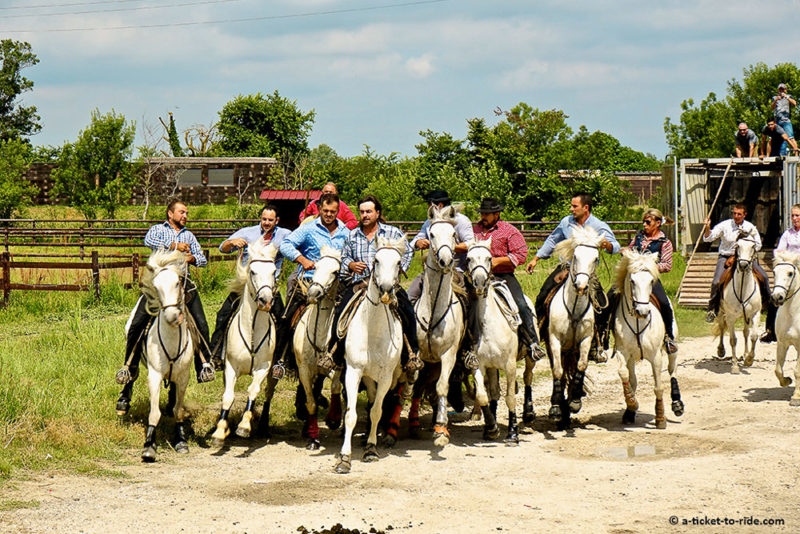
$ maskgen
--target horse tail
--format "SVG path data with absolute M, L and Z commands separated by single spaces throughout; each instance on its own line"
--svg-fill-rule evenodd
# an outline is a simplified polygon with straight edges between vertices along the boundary
M 722 335 L 725 329 L 725 321 L 724 316 L 721 312 L 717 318 L 712 325 L 712 335 L 715 337 Z

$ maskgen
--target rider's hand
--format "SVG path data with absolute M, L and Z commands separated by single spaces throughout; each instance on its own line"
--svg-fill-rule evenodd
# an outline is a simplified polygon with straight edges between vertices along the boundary
M 242 238 L 236 238 L 229 240 L 229 244 L 233 247 L 240 248 L 238 249 L 244 248 L 248 244 L 246 240 Z
M 417 249 L 423 250 L 428 249 L 430 245 L 430 241 L 426 239 L 420 239 L 416 241 L 415 245 Z
M 534 256 L 532 260 L 526 265 L 525 269 L 528 274 L 532 273 L 538 261 L 538 256 Z
M 189 244 L 181 242 L 175 242 L 176 243 L 173 243 L 174 247 L 174 251 L 175 250 L 188 253 L 189 251 L 190 253 L 190 248 Z
M 305 271 L 309 271 L 313 270 L 315 266 L 315 262 L 312 261 L 302 256 L 297 259 L 298 263 L 302 266 Z
M 366 263 L 362 262 L 354 262 L 356 261 L 352 262 L 348 265 L 349 269 L 357 274 L 361 274 L 365 271 L 367 267 Z
M 729 267 L 733 264 L 734 260 L 734 256 L 729 256 L 731 257 L 728 257 L 725 263 L 726 268 L 727 267 Z

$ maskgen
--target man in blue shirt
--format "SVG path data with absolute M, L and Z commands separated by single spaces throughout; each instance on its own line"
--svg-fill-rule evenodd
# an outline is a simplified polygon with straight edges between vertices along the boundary
M 185 253 L 187 262 L 199 268 L 206 265 L 207 261 L 195 236 L 185 227 L 188 216 L 188 207 L 182 201 L 172 201 L 167 208 L 167 219 L 164 223 L 151 226 L 144 239 L 144 244 L 154 251 L 161 250 L 177 250 Z M 139 300 L 128 330 L 125 355 L 125 365 L 117 372 L 116 381 L 125 385 L 117 402 L 116 410 L 119 415 L 125 415 L 129 409 L 133 384 L 138 376 L 138 367 L 141 356 L 143 337 L 151 317 L 147 312 L 145 299 L 142 295 Z M 188 277 L 187 271 L 184 285 L 186 306 L 194 321 L 202 338 L 200 345 L 195 353 L 195 367 L 198 383 L 212 381 L 215 377 L 214 370 L 210 363 L 210 353 L 208 349 L 208 327 L 200 298 L 195 285 Z
M 259 224 L 239 229 L 219 245 L 219 250 L 226 254 L 241 251 L 243 264 L 248 261 L 248 245 L 261 240 L 279 247 L 284 238 L 290 234 L 289 230 L 278 226 L 279 219 L 275 205 L 267 205 L 262 209 Z M 222 370 L 223 342 L 227 327 L 231 317 L 237 308 L 241 294 L 232 291 L 227 297 L 217 315 L 215 329 L 211 339 L 212 360 L 217 370 Z M 283 313 L 284 306 L 280 292 L 276 290 L 273 299 L 273 304 L 270 310 L 276 323 Z M 279 253 L 276 257 L 276 273 L 280 274 L 283 258 Z M 276 368 L 276 372 L 282 377 L 281 369 Z
M 571 214 L 563 218 L 558 225 L 545 241 L 534 257 L 526 266 L 526 271 L 531 274 L 539 259 L 545 259 L 551 256 L 557 243 L 569 238 L 572 233 L 572 228 L 576 226 L 583 226 L 591 228 L 604 238 L 599 247 L 608 253 L 615 254 L 620 252 L 620 246 L 609 226 L 591 214 L 591 210 L 593 202 L 592 196 L 583 192 L 572 196 L 570 207 Z M 560 264 L 548 277 L 543 284 L 536 299 L 535 307 L 538 319 L 542 319 L 546 315 L 545 303 L 547 296 L 559 284 L 555 281 L 558 275 L 569 268 Z M 607 303 L 606 295 L 595 275 L 590 282 L 590 289 L 596 303 Z M 601 310 L 595 310 L 596 327 L 598 332 L 602 332 L 602 318 L 600 314 Z
M 336 337 L 336 325 L 345 307 L 353 296 L 359 284 L 368 282 L 377 249 L 376 243 L 377 237 L 395 240 L 406 237 L 400 229 L 385 223 L 382 216 L 382 205 L 374 195 L 367 195 L 358 202 L 360 225 L 351 231 L 343 249 L 340 277 L 341 281 L 338 300 L 333 319 L 334 326 L 327 352 L 318 363 L 323 369 L 329 369 L 336 365 L 344 365 L 344 344 Z M 410 352 L 404 344 L 400 362 L 411 372 L 422 368 L 422 363 L 417 354 L 419 349 L 416 331 L 416 320 L 413 307 L 405 290 L 398 286 L 396 292 L 398 312 Z M 406 249 L 401 261 L 401 269 L 407 272 L 413 257 L 413 249 L 406 240 Z
M 321 196 L 318 202 L 320 207 L 319 216 L 313 220 L 300 226 L 282 241 L 280 251 L 284 257 L 299 264 L 298 268 L 290 277 L 287 283 L 287 299 L 286 308 L 278 327 L 277 338 L 283 340 L 283 344 L 276 347 L 274 366 L 282 367 L 282 360 L 290 342 L 291 321 L 298 308 L 303 304 L 303 298 L 296 289 L 298 276 L 309 279 L 314 275 L 314 262 L 321 257 L 321 248 L 325 245 L 341 250 L 350 232 L 346 225 L 337 218 L 339 207 L 339 196 L 333 193 L 326 193 Z

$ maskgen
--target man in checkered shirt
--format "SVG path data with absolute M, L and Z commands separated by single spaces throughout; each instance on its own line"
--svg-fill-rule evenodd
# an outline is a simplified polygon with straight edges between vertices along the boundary
M 151 226 L 144 239 L 144 244 L 154 251 L 161 250 L 177 250 L 185 253 L 187 263 L 203 268 L 207 261 L 196 238 L 185 226 L 188 216 L 188 207 L 182 201 L 172 201 L 167 208 L 167 219 L 164 223 Z M 116 381 L 125 385 L 115 406 L 119 415 L 125 415 L 129 409 L 133 384 L 138 376 L 138 367 L 141 356 L 143 336 L 152 317 L 147 313 L 145 298 L 140 296 L 128 330 L 125 355 L 125 364 L 117 374 Z M 194 320 L 202 339 L 199 349 L 195 354 L 195 367 L 198 383 L 208 382 L 215 379 L 214 369 L 210 366 L 211 356 L 208 348 L 209 333 L 202 304 L 195 285 L 188 277 L 187 271 L 184 287 L 186 291 L 185 300 L 187 308 Z
M 338 302 L 334 313 L 332 333 L 327 353 L 320 358 L 319 365 L 326 368 L 344 364 L 344 343 L 336 337 L 336 326 L 344 308 L 353 296 L 359 284 L 368 280 L 377 250 L 376 241 L 378 237 L 395 240 L 406 237 L 400 229 L 385 223 L 382 216 L 382 205 L 374 195 L 367 195 L 358 202 L 359 212 L 361 219 L 358 227 L 352 230 L 343 248 Z M 408 372 L 412 373 L 422 367 L 422 363 L 417 354 L 419 350 L 416 329 L 416 320 L 413 307 L 405 290 L 398 286 L 395 293 L 397 300 L 397 309 L 402 325 L 404 335 L 407 339 L 410 352 L 404 346 L 401 355 L 401 362 Z M 413 257 L 413 249 L 406 240 L 405 249 L 401 262 L 402 271 L 407 271 Z
M 500 213 L 504 207 L 495 198 L 487 197 L 482 200 L 479 209 L 481 221 L 473 226 L 473 232 L 476 240 L 488 240 L 491 236 L 492 272 L 494 277 L 505 282 L 509 289 L 519 310 L 521 322 L 519 331 L 520 339 L 529 349 L 531 358 L 535 361 L 546 355 L 540 346 L 532 312 L 526 301 L 521 287 L 514 274 L 516 267 L 524 264 L 527 258 L 527 245 L 523 236 L 519 230 L 501 219 Z M 465 364 L 469 369 L 477 368 L 477 360 L 470 349 L 465 354 Z M 473 339 L 472 344 L 476 344 L 477 340 Z

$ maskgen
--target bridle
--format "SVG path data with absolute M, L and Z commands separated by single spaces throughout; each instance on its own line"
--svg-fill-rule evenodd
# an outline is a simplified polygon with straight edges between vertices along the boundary
M 577 276 L 583 274 L 587 276 L 587 278 L 591 278 L 591 274 L 587 271 L 581 271 L 575 272 L 574 268 L 575 264 L 574 259 L 574 251 L 573 253 L 573 260 L 570 265 L 570 279 L 574 286 L 575 285 Z M 591 248 L 597 250 L 599 250 L 599 246 L 586 244 L 581 243 L 581 244 L 576 245 L 574 250 L 576 250 L 581 247 Z M 599 257 L 599 251 L 598 255 Z
M 641 319 L 635 311 L 635 307 L 639 305 L 649 305 L 651 300 L 643 301 L 638 301 L 634 298 L 633 289 L 633 281 L 631 275 L 634 273 L 627 273 L 626 280 L 630 288 L 629 292 L 623 292 L 623 297 L 622 301 L 623 307 L 623 311 L 622 316 L 625 323 L 630 330 L 636 337 L 637 344 L 640 354 L 640 359 L 643 359 L 643 350 L 641 340 L 641 335 L 645 332 L 652 322 L 653 316 L 652 311 L 648 314 L 646 323 L 640 325 Z M 631 323 L 628 318 L 629 313 L 635 321 L 635 328 Z M 630 304 L 627 303 L 630 298 Z
M 790 293 L 789 292 L 794 282 L 790 282 L 789 286 L 784 286 L 776 283 L 773 290 L 779 288 L 784 290 L 788 295 L 784 298 L 784 302 L 792 298 L 800 289 L 800 284 Z M 791 281 L 795 280 L 798 274 L 800 274 L 800 270 L 794 263 L 786 262 L 781 262 L 773 265 L 773 273 L 775 267 L 782 266 L 788 266 L 792 268 L 793 272 L 791 276 Z
M 322 294 L 326 294 L 331 285 L 332 285 L 333 281 L 337 280 L 337 276 L 333 276 L 330 283 L 326 285 L 312 279 L 308 286 L 307 291 L 316 286 L 320 288 Z M 334 272 L 338 272 L 341 268 L 341 259 L 333 256 L 322 256 L 315 264 L 315 273 L 318 269 L 316 265 L 324 260 L 328 259 L 336 262 L 338 266 Z
M 319 308 L 320 304 L 316 303 L 317 311 L 315 315 L 313 330 L 310 328 L 306 328 L 306 339 L 314 350 L 316 354 L 324 353 L 325 349 L 318 346 L 315 341 L 311 336 L 312 330 L 315 334 L 319 328 L 319 316 L 320 318 Z M 320 288 L 322 295 L 326 295 L 329 290 L 338 279 L 338 276 L 335 275 L 331 277 L 331 281 L 326 285 L 312 279 L 306 292 L 315 286 Z M 315 263 L 318 264 L 324 260 L 329 259 L 336 262 L 338 267 L 334 272 L 335 273 L 339 271 L 341 267 L 341 259 L 334 256 L 323 256 Z M 315 272 L 318 272 L 318 268 L 315 265 Z
M 483 270 L 486 274 L 487 282 L 491 277 L 491 267 L 487 268 L 483 263 L 479 263 L 474 266 L 469 268 L 466 274 L 466 276 L 475 287 L 473 282 L 475 273 L 479 270 Z M 473 245 L 473 248 L 480 248 L 484 249 L 489 252 L 491 258 L 491 252 L 490 248 L 484 245 Z M 480 295 L 483 291 L 479 292 L 477 288 L 475 288 Z
M 449 250 L 451 254 L 451 258 L 455 259 L 455 254 L 454 247 L 452 247 L 448 244 L 443 244 L 431 250 L 438 263 L 440 262 L 440 251 L 445 250 Z M 452 229 L 452 223 L 445 221 L 435 221 L 430 224 L 428 230 L 430 236 L 430 232 L 433 227 L 438 224 L 444 224 L 449 225 Z M 443 268 L 433 267 L 437 271 L 446 273 L 452 270 L 452 266 Z
M 248 281 L 251 285 L 253 292 L 253 297 L 254 301 L 257 301 L 260 293 L 262 290 L 267 289 L 274 292 L 275 283 L 275 279 L 274 275 L 271 283 L 264 284 L 257 288 L 252 284 L 252 275 L 256 273 L 249 271 L 250 277 Z M 251 259 L 249 262 L 250 266 L 254 263 L 269 263 L 275 265 L 275 261 L 271 259 Z M 268 310 L 258 307 L 258 311 L 268 311 Z
M 376 257 L 375 262 L 377 262 L 377 254 L 382 250 L 389 250 L 395 252 L 401 260 L 403 255 L 400 251 L 393 247 L 389 246 L 381 246 L 376 249 Z M 393 294 L 399 281 L 400 273 L 399 261 L 398 263 L 398 269 L 393 285 L 392 290 Z M 375 269 L 373 268 L 370 274 L 370 278 L 369 285 L 377 285 L 374 277 L 375 273 Z M 368 290 L 365 294 L 365 298 L 372 304 L 376 306 L 380 303 L 371 300 Z

